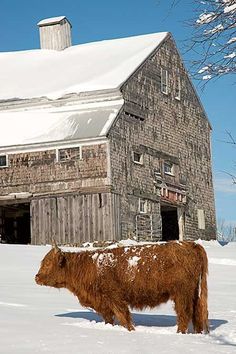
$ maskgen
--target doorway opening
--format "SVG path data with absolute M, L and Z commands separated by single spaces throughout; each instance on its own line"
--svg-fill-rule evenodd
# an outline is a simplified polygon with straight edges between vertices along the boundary
M 0 243 L 19 244 L 28 244 L 31 242 L 30 221 L 30 203 L 21 203 L 17 204 L 12 204 L 0 206 Z
M 179 229 L 178 218 L 177 207 L 165 205 L 161 205 L 161 209 L 162 229 L 162 241 L 179 240 Z

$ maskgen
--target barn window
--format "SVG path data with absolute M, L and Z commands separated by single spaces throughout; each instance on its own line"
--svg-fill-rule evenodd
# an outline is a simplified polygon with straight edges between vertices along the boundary
M 70 161 L 79 160 L 82 158 L 81 153 L 81 148 L 79 147 L 74 147 L 76 148 L 72 148 L 58 149 L 57 152 L 57 161 L 60 162 Z
M 161 92 L 165 94 L 168 94 L 168 71 L 165 69 L 161 68 Z
M 141 199 L 140 197 L 139 202 L 139 212 L 142 213 L 147 213 L 148 209 L 147 211 L 148 207 L 147 200 Z
M 180 100 L 181 98 L 181 83 L 180 76 L 178 76 L 176 77 L 175 86 L 175 99 Z
M 173 177 L 174 173 L 174 165 L 170 162 L 164 162 L 164 173 L 170 175 L 172 175 Z
M 141 164 L 142 166 L 143 162 L 143 154 L 135 152 L 133 152 L 133 162 L 139 164 Z
M 197 210 L 198 222 L 198 228 L 204 230 L 205 230 L 205 216 L 204 211 L 203 209 L 199 209 Z
M 0 155 L 0 168 L 5 167 L 9 166 L 8 165 L 8 160 L 7 155 Z

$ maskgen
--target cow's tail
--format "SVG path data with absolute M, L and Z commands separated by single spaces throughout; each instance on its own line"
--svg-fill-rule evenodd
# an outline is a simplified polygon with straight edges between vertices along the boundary
M 199 277 L 198 287 L 196 290 L 194 305 L 193 324 L 196 333 L 209 333 L 208 312 L 208 289 L 207 285 L 208 265 L 208 261 L 206 252 L 201 245 L 197 244 L 196 246 L 199 257 L 199 261 L 201 265 L 201 271 Z

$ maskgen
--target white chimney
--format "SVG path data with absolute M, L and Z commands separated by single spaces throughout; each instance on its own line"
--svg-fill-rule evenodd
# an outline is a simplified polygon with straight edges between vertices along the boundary
M 72 26 L 65 16 L 61 16 L 59 17 L 55 17 L 42 20 L 38 23 L 40 35 L 40 41 L 41 49 L 51 49 L 59 51 L 71 46 L 71 30 Z

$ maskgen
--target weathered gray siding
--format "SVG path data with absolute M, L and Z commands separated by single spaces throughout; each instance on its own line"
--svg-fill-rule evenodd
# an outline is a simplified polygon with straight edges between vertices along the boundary
M 175 205 L 179 211 L 184 210 L 185 228 L 185 238 L 192 239 L 203 238 L 208 239 L 216 237 L 215 228 L 215 212 L 211 165 L 210 137 L 211 128 L 199 101 L 195 93 L 173 42 L 171 38 L 164 42 L 161 46 L 127 82 L 122 89 L 126 104 L 122 113 L 110 133 L 111 146 L 112 178 L 114 190 L 121 195 L 121 206 L 122 238 L 136 233 L 135 217 L 138 213 L 138 199 L 141 197 L 148 200 L 152 210 L 155 206 L 156 211 L 152 213 L 161 237 L 161 220 L 158 205 L 164 202 Z M 162 173 L 161 181 L 187 192 L 185 202 L 173 202 L 164 198 L 156 187 L 155 180 L 155 172 L 165 160 L 173 162 L 175 169 L 174 176 L 169 176 Z M 169 74 L 169 91 L 167 95 L 161 92 L 161 68 L 167 69 Z M 198 209 L 203 209 L 205 214 L 205 230 L 199 229 L 197 220 Z M 132 151 L 137 151 L 143 154 L 143 165 L 135 164 L 132 160 Z M 181 100 L 176 99 L 174 89 L 178 75 L 181 79 Z
M 0 168 L 0 195 L 3 196 L 11 193 L 26 192 L 34 194 L 49 194 L 72 191 L 85 188 L 98 188 L 107 184 L 107 144 L 96 144 L 94 145 L 86 145 L 81 147 L 82 151 L 81 156 L 75 159 L 66 161 L 56 161 L 56 149 L 31 152 L 14 153 L 8 155 L 9 163 L 8 168 Z
M 32 218 L 31 224 L 32 244 L 51 244 L 53 237 L 60 244 L 79 244 L 87 242 L 110 240 L 118 240 L 120 236 L 119 224 L 120 210 L 119 196 L 111 193 L 97 193 L 93 194 L 77 194 L 33 199 L 31 202 L 31 212 Z
M 40 35 L 40 41 L 41 49 L 63 50 L 64 49 L 71 46 L 71 26 L 67 20 L 65 19 L 64 19 L 59 23 L 48 25 L 44 25 L 39 27 Z
M 8 154 L 9 164 L 7 168 L 0 169 L 0 206 L 5 207 L 9 205 L 19 210 L 22 195 L 25 203 L 30 203 L 31 233 L 31 243 L 36 244 L 51 243 L 52 237 L 61 244 L 70 243 L 79 243 L 87 241 L 119 239 L 120 233 L 119 227 L 120 223 L 119 218 L 120 208 L 118 195 L 110 193 L 110 186 L 108 155 L 108 148 L 106 143 L 79 146 L 78 151 L 68 148 L 63 148 L 62 157 L 72 155 L 71 159 L 63 161 L 57 161 L 57 150 L 49 150 Z M 4 220 L 0 219 L 0 228 Z

